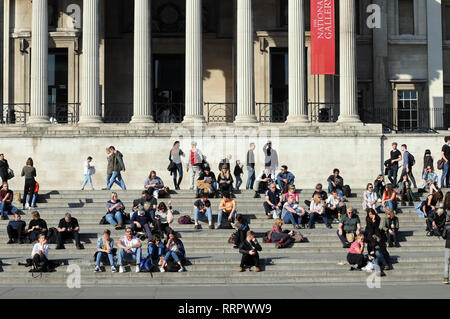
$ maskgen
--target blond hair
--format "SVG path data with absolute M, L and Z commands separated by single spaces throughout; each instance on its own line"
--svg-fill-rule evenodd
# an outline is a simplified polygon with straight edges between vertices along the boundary
M 274 224 L 281 227 L 284 223 L 284 221 L 282 219 L 278 218 L 279 219 L 275 219 L 274 223 L 276 223 Z
M 321 200 L 320 194 L 316 194 L 313 196 L 313 200 L 315 204 L 318 204 Z
M 393 218 L 395 217 L 395 213 L 394 210 L 390 209 L 389 208 L 386 212 L 386 216 L 389 218 Z
M 116 192 L 112 192 L 110 198 L 112 200 L 114 196 L 117 196 L 117 193 Z

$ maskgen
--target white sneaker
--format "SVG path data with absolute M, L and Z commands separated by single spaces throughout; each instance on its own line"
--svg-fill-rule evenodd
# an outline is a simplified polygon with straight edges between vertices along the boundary
M 121 266 L 119 266 L 119 273 L 123 273 L 124 272 L 124 268 Z
M 160 267 L 160 272 L 165 272 L 165 269 L 162 267 Z
M 383 202 L 382 201 L 380 198 L 376 201 L 379 203 Z
M 162 262 L 160 259 L 158 262 L 158 266 L 161 266 Z
M 182 265 L 181 268 L 177 271 L 180 272 L 184 272 L 185 270 L 185 269 Z
M 140 272 L 140 268 L 139 265 L 136 265 L 135 273 L 136 271 L 136 273 Z
M 26 209 L 30 209 L 30 207 L 28 203 L 26 203 L 25 208 Z
M 95 272 L 100 272 L 100 270 L 99 266 L 95 266 L 94 271 Z
M 113 265 L 111 268 L 111 272 L 115 273 L 116 271 L 117 273 L 117 270 Z

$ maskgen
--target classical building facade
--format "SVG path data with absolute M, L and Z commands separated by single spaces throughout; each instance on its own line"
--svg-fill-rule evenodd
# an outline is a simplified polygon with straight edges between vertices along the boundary
M 3 0 L 3 78 L 3 123 L 37 125 L 49 123 L 91 125 L 106 123 L 128 123 L 144 125 L 155 123 L 195 121 L 249 123 L 268 122 L 296 124 L 314 122 L 350 122 L 379 123 L 390 130 L 414 130 L 447 129 L 449 125 L 450 87 L 450 0 L 336 0 L 337 75 L 312 75 L 310 71 L 310 0 L 58 0 Z

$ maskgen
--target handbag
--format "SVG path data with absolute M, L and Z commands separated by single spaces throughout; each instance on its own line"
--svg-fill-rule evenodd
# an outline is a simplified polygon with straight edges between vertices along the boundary
M 170 165 L 169 163 L 167 170 L 171 172 L 176 170 L 176 164 L 172 161 L 170 161 Z
M 442 157 L 441 159 L 437 161 L 437 167 L 440 171 L 441 170 L 444 168 L 445 161 Z
M 14 176 L 14 171 L 12 169 L 8 168 L 7 172 L 8 174 L 7 179 L 11 179 L 14 178 L 15 174 Z

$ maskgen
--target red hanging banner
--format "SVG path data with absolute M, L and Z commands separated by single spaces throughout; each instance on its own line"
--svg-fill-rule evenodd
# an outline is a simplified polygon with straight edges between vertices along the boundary
M 335 74 L 335 0 L 311 0 L 311 74 Z

